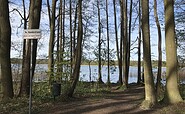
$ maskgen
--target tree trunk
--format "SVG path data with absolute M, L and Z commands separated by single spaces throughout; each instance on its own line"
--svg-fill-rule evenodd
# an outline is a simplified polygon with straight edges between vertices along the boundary
M 79 3 L 78 10 L 78 31 L 77 44 L 76 51 L 75 56 L 76 54 L 75 61 L 75 65 L 73 74 L 74 78 L 74 81 L 72 81 L 72 84 L 70 88 L 68 93 L 68 97 L 72 97 L 75 89 L 76 87 L 76 85 L 79 79 L 80 69 L 81 62 L 82 52 L 82 48 L 83 32 L 82 13 L 82 0 L 78 0 L 78 5 Z
M 25 75 L 23 75 L 24 71 L 23 73 L 24 69 L 23 71 L 25 63 L 25 59 L 26 55 L 25 56 L 26 52 L 26 41 L 28 40 L 24 39 L 23 40 L 23 54 L 22 67 L 22 71 L 21 84 L 19 93 L 18 97 L 19 95 L 20 97 L 22 92 L 23 94 L 22 90 L 23 86 L 22 88 L 23 85 L 25 89 L 23 89 L 26 91 L 26 88 L 25 88 L 26 86 L 25 87 L 26 84 L 25 82 L 28 82 L 23 79 L 24 77 L 26 80 L 26 77 L 30 78 L 28 77 L 30 76 L 26 76 L 26 72 Z M 23 4 L 24 18 L 23 17 L 24 21 L 24 29 L 27 29 L 28 19 L 26 16 L 26 11 L 25 0 L 22 0 Z M 28 91 L 27 96 L 29 93 Z M 24 83 L 25 83 L 24 85 L 23 83 Z
M 121 19 L 120 32 L 120 64 L 119 68 L 120 74 L 122 74 L 121 78 L 119 77 L 120 78 L 118 79 L 122 79 L 121 82 L 122 85 L 124 81 L 123 80 L 123 45 L 124 31 L 124 16 L 123 12 L 124 12 L 123 8 L 123 4 L 122 0 L 120 0 L 120 15 Z
M 8 0 L 1 0 L 0 3 L 0 79 L 2 80 L 0 80 L 2 88 L 2 98 L 5 99 L 9 98 L 13 98 L 14 94 L 13 93 L 13 85 L 12 78 L 11 65 L 10 56 L 11 38 L 11 29 L 9 17 L 9 11 Z
M 62 45 L 61 49 L 63 53 L 62 54 L 66 53 L 65 52 L 65 49 L 64 51 L 66 41 L 65 38 L 66 40 L 65 35 L 65 21 L 66 17 L 65 19 L 66 5 L 65 7 L 66 3 L 66 0 L 62 0 L 63 2 L 63 10 L 62 17 L 63 15 L 62 24 L 61 23 L 62 27 L 61 25 L 62 29 L 61 31 L 62 33 Z M 62 55 L 63 56 L 62 60 L 63 62 L 64 59 L 63 58 L 66 58 Z
M 77 22 L 76 24 L 77 19 L 77 15 L 78 5 L 76 4 L 75 12 L 74 23 L 73 37 L 73 55 L 75 53 L 76 39 L 76 30 Z M 73 57 L 74 59 L 75 54 Z
M 60 61 L 61 59 L 60 53 L 61 55 L 60 50 L 60 24 L 61 20 L 60 22 L 61 17 L 60 19 L 61 13 L 61 8 L 59 8 L 58 11 L 59 13 L 59 17 L 57 19 L 57 33 L 56 37 L 57 35 L 56 48 L 57 48 L 56 51 L 57 52 L 56 55 L 56 59 L 57 63 L 56 61 L 57 65 L 57 74 L 60 74 L 61 69 L 61 65 L 58 65 L 62 62 Z
M 145 92 L 145 99 L 143 103 L 142 102 L 142 107 L 145 108 L 150 108 L 154 105 L 155 105 L 157 101 L 155 93 L 154 82 L 152 70 L 151 59 L 151 52 L 150 41 L 150 37 L 149 20 L 149 0 L 142 0 L 142 26 L 143 38 L 144 60 L 144 70 Z
M 106 0 L 106 19 L 107 23 L 106 21 L 107 27 L 107 49 L 108 47 L 107 52 L 108 50 L 107 55 L 108 61 L 107 59 L 108 63 L 107 66 L 108 70 L 107 75 L 108 73 L 107 80 L 107 84 L 110 85 L 110 60 L 109 47 L 109 20 L 108 15 L 109 17 L 108 12 L 108 0 Z
M 125 3 L 125 0 L 122 0 L 123 8 L 123 20 L 124 18 L 123 26 L 124 30 L 122 31 L 124 31 L 123 40 L 123 72 L 125 79 L 124 77 L 124 82 L 126 83 L 124 83 L 127 88 L 128 86 L 128 73 L 127 69 L 128 63 L 127 59 L 128 49 L 128 41 L 127 37 L 128 39 L 127 35 L 128 37 L 127 32 L 127 0 L 126 1 Z
M 59 53 L 58 56 L 59 54 L 58 62 L 61 63 L 63 62 L 63 55 L 64 51 L 63 50 L 64 46 L 63 48 L 63 2 L 62 1 L 64 0 L 60 0 L 60 6 L 59 13 L 60 11 L 59 15 L 60 13 L 59 20 L 59 26 L 58 24 L 59 28 L 59 45 L 58 49 L 59 47 L 58 51 L 59 49 Z M 59 66 L 59 72 L 62 73 L 63 73 L 63 66 L 65 65 L 62 64 L 60 65 Z
M 29 95 L 30 81 L 30 72 L 32 72 L 31 75 L 32 73 L 32 79 L 33 77 L 36 64 L 37 47 L 37 40 L 24 40 L 25 42 L 25 49 L 22 50 L 25 50 L 25 54 L 23 54 L 23 64 L 22 73 L 23 71 L 21 82 L 21 86 L 19 96 L 24 96 L 24 95 L 28 96 Z M 29 11 L 30 13 L 29 18 L 29 22 L 28 29 L 38 29 L 40 24 L 40 20 L 41 10 L 42 0 L 31 0 L 30 3 L 30 7 Z M 31 50 L 31 41 L 33 41 L 33 47 L 31 52 Z M 30 66 L 30 61 L 32 58 L 32 66 Z M 32 57 L 31 59 L 31 55 L 32 53 Z M 25 25 L 27 25 L 26 23 Z M 31 68 L 31 71 L 30 70 Z
M 57 46 L 57 55 L 56 53 L 57 57 L 56 55 L 57 65 L 57 75 L 61 78 L 58 80 L 61 80 L 63 75 L 63 65 L 64 67 L 63 60 L 64 59 L 63 56 L 64 52 L 63 51 L 63 38 L 62 34 L 63 35 L 62 31 L 63 27 L 63 19 L 62 21 L 63 17 L 63 8 L 62 10 L 63 6 L 63 2 L 62 1 L 64 0 L 60 0 L 58 12 L 59 12 L 58 16 L 59 15 L 57 22 L 57 42 L 56 40 Z
M 26 44 L 27 40 L 25 39 L 23 39 L 23 53 L 22 68 L 22 74 L 20 88 L 19 95 L 17 96 L 20 96 L 24 94 L 28 95 L 29 94 L 28 90 L 29 91 L 26 86 L 29 80 L 28 81 L 29 75 L 28 77 L 29 73 L 27 76 L 25 72 L 24 74 L 24 68 L 26 67 L 24 67 L 26 62 L 24 61 L 26 61 L 25 56 L 26 58 Z M 26 16 L 26 15 L 25 0 L 21 0 L 23 1 L 23 6 L 24 16 L 23 21 L 24 19 L 24 29 L 27 29 L 27 26 L 28 20 Z
M 139 1 L 139 29 L 138 27 L 139 31 L 138 44 L 138 77 L 137 84 L 140 84 L 141 82 L 141 5 L 140 0 Z
M 70 37 L 69 35 L 70 39 L 70 80 L 74 80 L 72 79 L 74 78 L 72 74 L 73 72 L 73 44 L 72 31 L 72 5 L 71 0 L 69 0 L 69 13 L 70 21 L 69 19 L 70 23 Z
M 130 60 L 130 55 L 131 51 L 130 53 L 131 49 L 130 51 L 131 39 L 131 28 L 132 24 L 131 26 L 132 22 L 132 0 L 130 0 L 130 12 L 129 16 L 130 14 L 129 19 L 129 27 L 128 40 L 127 44 L 128 43 L 127 49 L 128 47 L 127 52 L 127 63 L 128 61 L 127 66 L 127 76 L 129 76 Z M 128 82 L 128 77 L 127 79 L 127 84 Z
M 122 67 L 121 62 L 123 61 L 121 61 L 119 52 L 121 52 L 119 50 L 118 37 L 117 22 L 117 17 L 116 13 L 117 15 L 116 10 L 116 5 L 115 0 L 113 0 L 114 14 L 114 19 L 115 33 L 116 45 L 117 57 L 118 61 L 119 75 L 119 82 L 122 86 L 122 72 L 119 70 L 123 68 Z
M 101 19 L 100 15 L 101 17 L 100 12 L 100 6 L 99 5 L 100 1 L 98 0 L 97 1 L 98 15 L 98 30 L 99 38 L 97 39 L 99 39 L 98 43 L 99 49 L 98 48 L 99 51 L 98 56 L 99 54 L 98 59 L 99 60 L 98 67 L 98 81 L 99 83 L 103 83 L 102 79 L 101 70 L 101 42 L 102 44 L 101 35 L 101 26 L 100 17 Z
M 174 0 L 164 0 L 165 14 L 165 37 L 166 55 L 166 84 L 165 99 L 164 97 L 165 102 L 170 103 L 175 103 L 183 101 L 181 96 L 180 95 L 178 87 L 177 78 L 177 66 L 178 68 L 177 61 L 177 49 L 175 41 L 175 30 L 174 13 Z
M 76 3 L 75 13 L 74 22 L 73 35 L 73 60 L 75 58 L 75 54 L 76 40 L 76 36 L 77 22 L 77 18 L 78 14 L 77 16 L 78 10 L 77 12 L 78 8 L 78 4 Z M 73 70 L 74 68 L 74 63 L 73 65 Z
M 54 47 L 55 33 L 55 19 L 56 15 L 55 17 L 56 8 L 56 4 L 57 0 L 52 0 L 52 14 L 53 15 L 49 15 L 50 24 L 50 33 L 49 46 L 49 50 L 48 54 L 49 52 L 48 59 L 48 68 L 49 78 L 49 82 L 50 84 L 52 80 L 51 79 L 53 75 L 54 63 L 54 54 L 53 56 L 54 52 Z M 50 14 L 50 9 L 49 0 L 47 1 L 48 5 L 48 10 L 49 14 Z
M 29 95 L 30 79 L 30 62 L 31 50 L 30 46 L 31 48 L 31 41 L 27 39 L 25 41 L 24 39 L 23 50 L 23 58 L 22 69 L 22 73 L 21 84 L 20 89 L 19 96 L 27 96 Z M 30 13 L 33 6 L 34 6 L 34 2 L 32 2 L 32 4 L 30 0 L 30 5 L 29 11 Z M 24 29 L 27 29 L 27 22 L 25 21 L 26 22 L 25 25 Z M 25 15 L 26 15 L 26 13 L 24 10 L 24 14 Z M 24 18 L 26 18 L 25 16 L 24 16 Z M 24 7 L 25 9 L 25 4 Z
M 32 24 L 32 27 L 30 28 L 35 29 L 39 29 L 40 25 L 41 10 L 42 4 L 42 0 L 35 0 L 35 5 L 33 5 L 37 8 L 34 8 L 33 13 L 34 20 Z M 37 48 L 38 40 L 37 39 L 34 39 L 33 42 L 32 55 L 32 59 L 31 57 L 32 61 L 32 77 L 33 79 L 36 63 L 37 52 Z
M 161 82 L 161 75 L 162 61 L 162 49 L 161 51 L 162 40 L 161 29 L 160 24 L 158 19 L 157 8 L 157 0 L 154 0 L 154 14 L 157 28 L 158 32 L 158 69 L 157 76 L 156 89 L 157 95 L 161 93 L 158 92 L 160 92 Z

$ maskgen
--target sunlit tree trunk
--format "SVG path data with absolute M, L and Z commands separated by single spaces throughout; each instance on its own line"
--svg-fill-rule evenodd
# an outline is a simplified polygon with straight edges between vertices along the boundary
M 151 53 L 150 40 L 150 36 L 149 19 L 149 0 L 142 0 L 142 25 L 143 41 L 143 45 L 144 61 L 144 77 L 145 81 L 144 79 L 145 85 L 145 99 L 143 103 L 142 102 L 142 107 L 145 108 L 150 108 L 154 105 L 155 105 L 157 101 L 155 93 L 154 81 L 153 76 L 152 70 L 151 57 Z
M 165 37 L 166 55 L 166 84 L 165 99 L 164 97 L 165 102 L 170 103 L 175 103 L 183 101 L 181 96 L 180 95 L 178 87 L 177 78 L 177 69 L 178 65 L 177 60 L 177 49 L 175 41 L 175 30 L 174 13 L 174 0 L 164 0 L 165 14 Z
M 124 30 L 122 31 L 124 31 L 123 40 L 123 71 L 124 79 L 124 83 L 127 88 L 128 85 L 128 74 L 127 67 L 128 63 L 127 59 L 128 51 L 128 37 L 127 33 L 128 35 L 127 28 L 127 19 L 128 21 L 127 16 L 127 0 L 122 0 L 123 8 L 123 20 L 124 18 L 123 26 Z
M 9 11 L 8 0 L 1 0 L 0 3 L 0 79 L 2 90 L 1 89 L 3 97 L 1 98 L 5 99 L 9 98 L 13 98 L 14 94 L 13 93 L 13 85 L 12 78 L 11 63 L 10 56 L 11 38 L 11 29 L 9 17 Z

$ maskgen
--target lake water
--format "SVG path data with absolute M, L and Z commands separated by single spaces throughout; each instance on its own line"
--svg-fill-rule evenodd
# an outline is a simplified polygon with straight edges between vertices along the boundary
M 110 80 L 113 84 L 114 83 L 118 82 L 119 78 L 119 69 L 116 65 L 116 67 L 111 67 L 110 70 Z M 80 78 L 81 80 L 86 81 L 90 81 L 90 78 L 89 73 L 90 73 L 89 69 L 87 65 L 82 65 L 81 67 Z M 137 81 L 137 76 L 138 68 L 133 66 L 130 66 L 129 77 L 128 82 L 131 83 L 136 83 Z M 91 81 L 97 81 L 98 71 L 98 66 L 91 66 Z M 105 67 L 102 67 L 102 78 L 103 82 L 105 82 L 106 84 L 107 80 L 107 73 L 108 71 L 107 66 L 103 66 Z M 166 68 L 162 68 L 162 74 L 163 76 L 166 70 Z M 153 69 L 154 76 L 156 75 L 157 71 L 157 69 Z
M 82 65 L 81 67 L 80 78 L 81 80 L 86 81 L 90 81 L 90 75 L 89 77 L 90 72 L 88 66 L 86 65 Z M 119 79 L 119 71 L 118 67 L 111 67 L 110 72 L 110 81 L 114 83 L 116 83 Z M 136 82 L 137 80 L 137 68 L 135 67 L 131 67 L 130 69 L 131 73 L 130 71 L 129 83 Z M 91 66 L 91 81 L 97 81 L 98 75 L 98 66 Z M 108 71 L 107 66 L 103 66 L 105 67 L 102 67 L 102 78 L 103 82 L 107 82 L 107 75 Z
M 92 81 L 97 81 L 98 77 L 98 66 L 96 65 L 91 65 L 91 70 L 90 72 L 89 70 L 89 66 L 87 65 L 82 65 L 80 71 L 80 79 L 78 80 L 85 81 L 90 81 L 91 78 L 91 82 Z M 36 67 L 34 78 L 34 80 L 35 82 L 44 81 L 48 80 L 47 73 L 47 64 L 37 64 Z M 110 67 L 110 80 L 113 84 L 114 83 L 118 82 L 119 76 L 119 70 L 117 66 L 115 67 Z M 131 66 L 130 67 L 129 78 L 128 82 L 131 83 L 136 83 L 137 81 L 137 71 L 138 71 L 137 67 Z M 13 75 L 13 79 L 16 80 L 20 80 L 20 76 L 21 72 L 20 71 L 21 67 L 20 63 L 19 65 L 14 64 L 13 66 L 12 64 Z M 103 66 L 102 69 L 102 78 L 103 82 L 107 83 L 107 73 L 108 71 L 107 66 Z M 164 67 L 162 67 L 162 80 L 165 84 L 165 74 L 166 68 Z M 157 69 L 155 67 L 153 70 L 154 77 L 156 77 L 157 73 Z M 180 78 L 180 83 L 185 83 L 185 77 L 184 78 Z M 181 75 L 185 76 L 185 69 L 184 68 L 184 73 Z M 91 77 L 90 77 L 90 73 L 91 71 Z M 154 78 L 155 80 L 156 82 L 156 78 Z
M 96 65 L 91 65 L 91 78 L 90 76 L 89 66 L 87 65 L 82 65 L 80 71 L 80 79 L 78 80 L 85 81 L 90 81 L 90 78 L 92 82 L 93 81 L 97 81 L 98 77 L 98 66 Z M 46 73 L 48 68 L 47 65 L 48 64 L 37 64 L 36 67 L 35 71 L 34 80 L 36 82 L 40 81 L 44 81 L 48 80 L 47 73 Z M 117 66 L 115 67 L 110 67 L 110 80 L 113 84 L 114 83 L 118 82 L 119 76 L 119 70 Z M 137 67 L 131 66 L 130 67 L 129 78 L 128 82 L 131 83 L 136 83 L 137 81 Z M 20 80 L 21 69 L 21 65 L 15 64 L 13 66 L 12 64 L 13 79 L 16 80 Z M 107 83 L 107 73 L 108 71 L 107 66 L 103 66 L 102 69 L 102 78 L 103 82 Z M 162 67 L 162 80 L 165 84 L 165 74 L 166 68 L 164 67 Z M 155 68 L 153 68 L 153 72 L 155 78 L 156 76 L 157 74 L 157 69 Z M 185 77 L 180 79 L 180 83 L 185 83 Z M 182 75 L 185 75 L 185 71 L 184 69 L 184 74 Z M 155 81 L 156 81 L 156 78 L 155 79 L 154 77 Z
M 90 81 L 91 78 L 91 81 L 97 81 L 98 77 L 98 66 L 96 65 L 91 65 L 90 68 L 91 66 L 91 70 L 90 72 L 89 70 L 89 66 L 87 65 L 82 65 L 80 71 L 80 79 L 78 80 L 85 81 Z M 36 74 L 34 80 L 37 81 L 45 80 L 48 78 L 46 77 L 47 65 L 45 64 L 39 64 L 38 66 L 37 64 L 36 70 Z M 113 84 L 114 83 L 118 82 L 119 78 L 119 70 L 117 66 L 113 66 L 115 67 L 110 67 L 110 80 Z M 137 71 L 138 71 L 137 67 L 131 66 L 130 67 L 129 78 L 128 82 L 131 83 L 137 82 Z M 103 66 L 102 69 L 102 78 L 103 82 L 107 83 L 107 73 L 108 71 L 107 66 Z M 153 69 L 154 75 L 156 75 L 156 73 L 157 69 Z M 162 68 L 162 69 L 163 75 L 166 69 L 164 68 Z M 90 77 L 90 73 L 91 71 L 91 76 Z

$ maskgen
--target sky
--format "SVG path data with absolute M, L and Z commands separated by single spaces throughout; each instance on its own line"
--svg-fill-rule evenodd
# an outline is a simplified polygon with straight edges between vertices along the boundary
M 16 9 L 18 9 L 21 13 L 23 12 L 21 7 L 20 7 L 22 3 L 18 0 L 15 0 L 16 4 L 11 4 L 10 7 L 10 20 L 12 28 L 12 44 L 11 57 L 14 58 L 22 58 L 22 54 L 21 49 L 22 51 L 23 35 L 23 24 L 21 20 L 21 18 L 18 12 L 14 11 L 11 10 Z M 41 23 L 40 28 L 42 32 L 42 37 L 39 41 L 39 46 L 37 58 L 43 58 L 47 57 L 48 53 L 49 32 L 49 27 L 48 20 L 47 9 L 45 5 L 43 3 L 42 10 L 41 19 Z M 158 40 L 158 36 L 154 18 L 153 9 L 151 9 L 150 12 L 150 22 L 151 26 L 150 27 L 151 47 L 151 51 L 152 55 L 151 58 L 155 60 L 157 59 L 158 55 L 158 50 L 157 52 L 158 47 L 157 46 Z M 114 34 L 113 35 L 114 26 L 113 11 L 113 7 L 109 5 L 109 15 L 110 31 L 112 31 L 110 34 L 111 39 L 112 37 L 110 44 L 111 45 L 110 47 L 115 49 L 116 50 Z M 165 43 L 164 38 L 165 40 L 164 29 L 164 25 L 162 24 L 164 20 L 162 11 L 164 10 L 163 5 L 158 5 L 159 7 L 158 11 L 161 25 L 162 27 L 162 48 L 164 53 L 163 54 L 163 60 L 165 60 Z M 133 29 L 131 37 L 132 41 L 135 41 L 138 35 L 138 27 L 137 27 Z M 92 45 L 91 46 L 97 47 L 97 41 L 98 41 L 97 37 L 93 35 L 89 38 L 95 42 L 90 44 Z M 135 48 L 131 53 L 131 60 L 137 60 L 137 51 Z M 95 9 L 94 9 L 92 4 L 93 2 L 92 0 L 85 5 L 89 6 L 91 7 L 85 11 L 89 10 L 92 12 L 97 10 Z M 93 22 L 95 25 L 90 29 L 92 29 L 97 32 L 97 17 L 94 17 Z M 102 8 L 101 10 L 102 18 L 105 18 L 105 12 Z M 131 47 L 132 48 L 137 47 L 137 42 Z M 105 38 L 106 38 L 106 32 L 101 35 Z M 117 12 L 117 21 L 119 21 L 119 15 Z M 136 13 L 133 13 L 133 17 L 136 18 Z M 118 30 L 119 32 L 120 27 L 118 22 Z M 119 11 L 119 7 L 117 7 L 117 11 Z M 26 0 L 27 5 L 28 4 L 28 0 Z M 133 22 L 134 24 L 134 20 L 133 18 Z M 84 49 L 84 51 L 88 51 L 86 50 Z M 112 3 L 113 2 L 109 3 L 112 4 Z M 104 31 L 106 31 L 105 28 Z M 66 35 L 68 34 L 67 32 Z

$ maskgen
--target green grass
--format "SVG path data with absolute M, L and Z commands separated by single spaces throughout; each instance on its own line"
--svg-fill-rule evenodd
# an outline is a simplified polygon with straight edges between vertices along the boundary
M 91 96 L 96 97 L 103 97 L 103 94 L 109 93 L 110 92 L 110 88 L 105 84 L 99 84 L 95 82 L 91 83 L 87 82 L 79 82 L 75 91 L 75 94 L 76 96 L 91 97 L 89 96 L 93 97 Z

